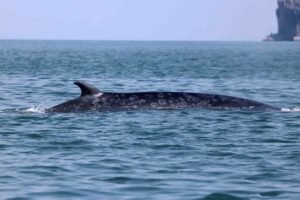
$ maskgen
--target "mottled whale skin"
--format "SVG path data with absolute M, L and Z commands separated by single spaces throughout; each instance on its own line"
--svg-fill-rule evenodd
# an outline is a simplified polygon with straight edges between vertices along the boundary
M 47 112 L 72 112 L 95 111 L 120 110 L 141 109 L 176 109 L 197 108 L 233 110 L 242 110 L 249 111 L 253 110 L 270 111 L 279 111 L 280 109 L 266 104 L 242 98 L 223 95 L 199 93 L 179 92 L 146 92 L 124 93 L 112 93 L 102 92 L 93 86 L 80 81 L 76 81 L 73 83 L 80 87 L 81 91 L 81 96 L 72 100 L 66 102 L 45 110 Z

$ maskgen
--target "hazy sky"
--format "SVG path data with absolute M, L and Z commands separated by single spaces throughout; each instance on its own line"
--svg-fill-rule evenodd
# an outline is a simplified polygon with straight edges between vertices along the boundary
M 277 28 L 275 13 L 276 5 L 276 0 L 0 0 L 0 39 L 80 39 L 113 40 L 260 40 L 265 36 L 271 32 L 276 32 Z

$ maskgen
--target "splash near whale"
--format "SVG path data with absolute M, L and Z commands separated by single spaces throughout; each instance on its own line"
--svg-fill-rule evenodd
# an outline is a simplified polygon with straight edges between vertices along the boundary
M 237 97 L 215 94 L 214 94 L 183 92 L 145 92 L 123 93 L 102 92 L 95 87 L 81 81 L 77 81 L 73 82 L 81 89 L 81 96 L 66 102 L 44 110 L 47 112 L 73 112 L 96 111 L 121 110 L 142 109 L 185 109 L 192 108 L 221 109 L 228 110 L 228 109 L 249 111 L 253 110 L 270 111 L 280 111 L 281 109 L 276 107 L 255 101 Z

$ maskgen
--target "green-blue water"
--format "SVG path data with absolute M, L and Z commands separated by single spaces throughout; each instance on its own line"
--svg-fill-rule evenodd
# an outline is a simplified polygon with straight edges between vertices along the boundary
M 260 199 L 300 199 L 300 114 L 299 110 L 300 104 L 300 47 L 298 43 L 212 42 L 114 42 L 92 41 L 0 41 L 0 199 L 194 199 Z M 83 80 L 96 86 L 101 90 L 119 92 L 148 91 L 182 91 L 216 93 L 248 98 L 290 110 L 290 112 L 251 112 L 204 110 L 146 110 L 107 112 L 95 112 L 60 114 L 47 114 L 42 112 L 43 109 L 76 97 L 80 94 L 80 90 L 71 82 L 75 80 Z

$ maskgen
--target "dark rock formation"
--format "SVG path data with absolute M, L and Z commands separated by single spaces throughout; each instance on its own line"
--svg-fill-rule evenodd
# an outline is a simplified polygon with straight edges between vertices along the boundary
M 291 41 L 300 40 L 300 0 L 278 0 L 278 7 L 276 11 L 277 18 L 278 22 L 278 33 L 267 36 L 266 40 L 285 41 Z

